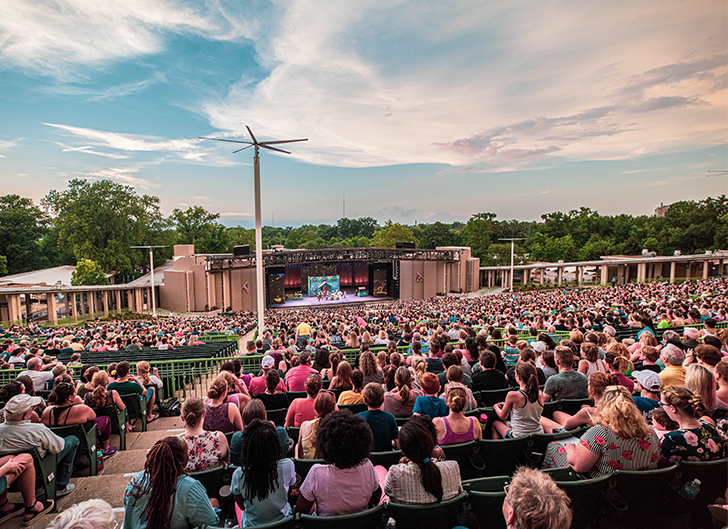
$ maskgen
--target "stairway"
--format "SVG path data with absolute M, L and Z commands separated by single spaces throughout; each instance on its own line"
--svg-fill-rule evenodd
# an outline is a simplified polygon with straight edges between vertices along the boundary
M 123 518 L 124 492 L 132 476 L 143 469 L 148 451 L 158 440 L 170 436 L 178 435 L 183 432 L 183 422 L 178 416 L 168 418 L 160 418 L 148 424 L 148 431 L 143 433 L 138 431 L 127 433 L 127 450 L 118 452 L 104 462 L 104 467 L 98 476 L 88 476 L 85 470 L 82 475 L 75 473 L 71 480 L 76 486 L 73 492 L 57 501 L 57 505 L 59 512 L 77 503 L 94 498 L 103 499 L 113 507 L 117 522 L 121 522 Z M 32 529 L 41 529 L 48 526 L 57 514 L 46 514 L 32 524 Z M 3 524 L 3 529 L 22 528 L 22 515 Z M 23 502 L 20 493 L 9 493 L 9 502 Z M 118 447 L 118 435 L 111 435 L 111 446 Z

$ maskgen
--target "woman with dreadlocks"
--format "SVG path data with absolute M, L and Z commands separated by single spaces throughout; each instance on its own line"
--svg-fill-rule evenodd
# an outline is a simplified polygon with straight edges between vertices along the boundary
M 296 481 L 295 467 L 292 460 L 284 459 L 276 430 L 272 423 L 254 418 L 243 431 L 243 444 L 241 466 L 232 474 L 231 491 L 238 505 L 243 511 L 241 527 L 253 527 L 279 521 L 291 515 L 291 508 L 288 502 L 288 490 Z
M 188 450 L 186 442 L 178 437 L 167 437 L 155 443 L 146 458 L 145 469 L 134 476 L 126 489 L 124 498 L 125 512 L 123 529 L 188 529 L 203 525 L 217 526 L 219 522 L 218 517 L 213 510 L 204 487 L 200 482 L 188 476 L 185 469 L 188 457 Z

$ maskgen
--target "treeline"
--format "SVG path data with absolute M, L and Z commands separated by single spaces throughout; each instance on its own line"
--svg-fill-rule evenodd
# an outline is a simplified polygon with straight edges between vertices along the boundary
M 158 265 L 173 255 L 173 244 L 194 244 L 196 253 L 230 253 L 235 245 L 248 244 L 255 249 L 255 230 L 241 227 L 227 228 L 219 222 L 220 215 L 198 206 L 173 211 L 168 218 L 161 214 L 159 197 L 136 194 L 133 188 L 107 180 L 96 181 L 72 180 L 66 190 L 49 192 L 37 206 L 31 199 L 12 194 L 0 198 L 0 276 L 56 266 L 81 264 L 74 279 L 78 284 L 96 284 L 105 280 L 103 273 L 115 272 L 121 282 L 149 271 L 148 251 L 129 248 L 142 245 L 168 246 L 153 251 Z M 516 262 L 598 259 L 601 255 L 638 254 L 644 248 L 664 256 L 678 250 L 684 253 L 701 253 L 707 250 L 728 248 L 728 200 L 724 195 L 696 202 L 686 201 L 672 204 L 665 217 L 620 215 L 604 217 L 589 208 L 544 214 L 541 223 L 497 219 L 494 213 L 476 213 L 466 222 L 422 224 L 410 226 L 388 221 L 382 226 L 370 216 L 357 219 L 340 218 L 335 224 L 303 225 L 298 228 L 263 226 L 263 246 L 283 245 L 288 249 L 332 247 L 394 247 L 397 241 L 414 242 L 418 248 L 434 248 L 440 246 L 469 246 L 482 265 L 509 264 L 511 243 L 498 239 L 521 238 L 516 247 Z

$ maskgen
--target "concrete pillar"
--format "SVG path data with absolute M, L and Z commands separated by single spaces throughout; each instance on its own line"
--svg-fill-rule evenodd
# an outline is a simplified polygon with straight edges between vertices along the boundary
M 115 312 L 117 312 L 118 313 L 121 309 L 122 304 L 121 303 L 121 291 L 116 289 L 115 294 Z
M 96 292 L 94 291 L 89 291 L 91 292 L 87 292 L 87 297 L 89 301 L 89 315 L 93 318 L 96 312 Z
M 673 261 L 670 264 L 670 280 L 669 278 L 670 283 L 674 283 L 675 282 L 676 268 L 676 263 L 677 262 Z
M 578 286 L 582 286 L 582 284 L 583 272 L 582 267 L 576 267 L 576 277 Z
M 71 301 L 73 317 L 73 321 L 76 322 L 78 321 L 78 315 L 79 307 L 77 303 L 77 294 L 78 293 L 74 292 L 71 295 Z
M 687 263 L 686 268 L 686 279 L 689 280 L 691 279 L 692 275 L 691 276 L 692 270 L 691 272 L 692 264 L 693 263 Z
M 65 315 L 65 317 L 69 317 L 71 316 L 71 312 L 69 308 L 69 296 L 66 292 L 64 295 Z
M 134 312 L 139 313 L 142 311 L 143 304 L 143 300 L 142 293 L 140 289 L 134 289 Z
M 702 277 L 703 279 L 707 279 L 709 274 L 710 261 L 708 260 L 704 260 L 703 263 L 703 268 Z
M 647 263 L 639 263 L 637 266 L 637 282 L 640 283 L 644 283 L 646 277 Z
M 609 282 L 610 278 L 608 277 L 609 275 L 608 265 L 602 265 L 600 268 L 600 281 L 601 285 L 607 285 Z
M 560 266 L 557 268 L 558 282 L 558 286 L 560 286 L 562 285 L 563 275 L 563 268 L 564 267 Z
M 104 316 L 105 318 L 109 316 L 109 312 L 108 301 L 109 300 L 108 291 L 104 290 L 103 293 L 103 308 Z
M 8 306 L 8 318 L 11 323 L 20 323 L 22 320 L 22 307 L 21 303 L 20 294 L 7 294 Z
M 51 293 L 46 293 L 46 301 L 48 312 L 48 321 L 53 323 L 57 323 L 58 318 L 57 317 L 57 305 L 55 297 L 55 294 Z
M 546 272 L 546 268 L 542 268 L 539 270 L 540 284 L 541 285 L 545 284 L 544 283 L 544 277 Z
M 524 269 L 522 272 L 522 282 L 524 285 L 530 282 L 530 277 L 531 271 L 528 269 Z

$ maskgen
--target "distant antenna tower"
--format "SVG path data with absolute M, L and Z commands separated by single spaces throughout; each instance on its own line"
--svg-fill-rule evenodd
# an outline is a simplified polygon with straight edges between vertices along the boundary
M 262 243 L 261 195 L 260 190 L 260 173 L 259 148 L 262 148 L 288 154 L 292 154 L 289 152 L 270 145 L 274 145 L 295 142 L 307 141 L 307 139 L 281 140 L 273 141 L 258 142 L 250 129 L 246 124 L 246 128 L 252 140 L 248 141 L 203 137 L 199 137 L 202 139 L 243 144 L 247 144 L 247 146 L 232 152 L 236 153 L 251 147 L 255 148 L 254 162 L 255 210 L 256 234 L 256 252 L 257 306 L 258 336 L 264 335 L 264 303 L 265 293 L 263 272 Z

